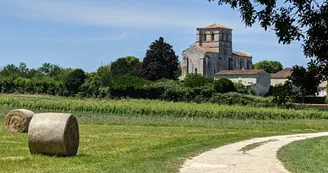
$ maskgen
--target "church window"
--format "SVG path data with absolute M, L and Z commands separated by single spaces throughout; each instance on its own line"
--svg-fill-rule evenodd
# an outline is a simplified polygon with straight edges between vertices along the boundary
M 233 70 L 233 59 L 229 59 L 228 66 L 228 70 Z
M 213 71 L 213 74 L 217 73 L 216 72 L 215 68 Z
M 197 68 L 195 68 L 195 73 L 197 73 Z
M 211 36 L 211 40 L 214 41 L 214 37 L 215 37 L 214 33 L 212 32 Z
M 205 32 L 203 34 L 203 41 L 206 41 L 206 38 L 207 36 Z

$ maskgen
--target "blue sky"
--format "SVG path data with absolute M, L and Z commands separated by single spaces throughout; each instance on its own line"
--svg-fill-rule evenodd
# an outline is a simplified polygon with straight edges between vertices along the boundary
M 132 55 L 142 59 L 150 44 L 161 36 L 172 46 L 181 59 L 181 52 L 194 42 L 196 38 L 196 28 L 214 23 L 218 23 L 233 29 L 233 50 L 245 50 L 253 55 L 253 63 L 263 60 L 276 60 L 281 62 L 286 68 L 296 64 L 304 65 L 310 60 L 303 57 L 301 42 L 295 42 L 287 46 L 278 44 L 277 38 L 273 32 L 268 32 L 257 26 L 250 28 L 245 28 L 241 21 L 239 12 L 226 6 L 219 6 L 214 2 L 210 3 L 206 0 L 158 0 L 154 1 L 148 0 L 59 0 L 1 0 L 0 5 L 0 67 L 9 64 L 18 64 L 23 61 L 30 67 L 35 68 L 40 66 L 43 62 L 49 62 L 65 67 L 81 68 L 87 71 L 93 71 L 103 63 L 109 63 L 120 57 Z

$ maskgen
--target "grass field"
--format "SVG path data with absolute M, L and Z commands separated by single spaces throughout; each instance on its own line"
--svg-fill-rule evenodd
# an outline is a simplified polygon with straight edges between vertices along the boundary
M 78 117 L 80 128 L 80 145 L 77 157 L 67 158 L 61 158 L 38 155 L 30 155 L 27 142 L 27 134 L 17 134 L 6 131 L 3 125 L 3 121 L 0 121 L 0 172 L 141 172 L 168 172 L 177 172 L 180 166 L 186 158 L 197 155 L 199 153 L 225 144 L 243 140 L 249 138 L 285 134 L 328 131 L 328 120 L 255 120 L 221 119 L 197 117 L 177 117 L 170 115 L 161 115 L 161 116 L 137 114 L 99 113 L 72 111 Z M 0 108 L 0 118 L 3 119 L 5 114 L 10 110 L 17 107 L 10 105 L 2 105 Z M 40 112 L 55 111 L 52 109 L 43 109 L 32 109 L 33 111 Z M 56 100 L 55 97 L 45 97 L 44 100 Z M 21 99 L 26 99 L 22 95 Z M 64 100 L 62 97 L 57 99 Z
M 310 172 L 317 173 L 323 173 L 328 172 L 328 168 L 327 164 L 328 160 L 328 137 L 321 137 L 300 141 L 294 142 L 284 147 L 280 150 L 278 154 L 278 158 L 285 164 L 285 166 L 289 171 L 297 173 L 306 173 Z

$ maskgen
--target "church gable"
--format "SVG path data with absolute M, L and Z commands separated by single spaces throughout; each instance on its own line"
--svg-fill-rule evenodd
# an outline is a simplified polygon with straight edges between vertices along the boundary
M 192 54 L 196 53 L 197 54 L 203 54 L 203 55 L 207 52 L 205 50 L 198 47 L 198 46 L 195 45 L 190 47 L 189 48 L 184 51 L 183 50 L 183 55 Z

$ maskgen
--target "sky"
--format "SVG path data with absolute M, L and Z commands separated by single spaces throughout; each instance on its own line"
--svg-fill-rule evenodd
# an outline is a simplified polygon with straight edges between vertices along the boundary
M 293 42 L 289 45 L 278 44 L 278 40 L 274 32 L 265 31 L 257 25 L 246 28 L 241 21 L 239 10 L 234 10 L 227 6 L 219 6 L 215 3 L 204 0 L 124 0 L 7 0 L 0 0 L 0 66 L 11 64 L 17 65 L 21 62 L 25 62 L 30 68 L 38 68 L 45 62 L 59 65 L 65 68 L 81 68 L 88 72 L 94 71 L 102 64 L 107 64 L 114 61 L 119 57 L 130 56 L 135 56 L 142 60 L 151 43 L 161 37 L 172 46 L 181 61 L 181 53 L 196 41 L 196 28 L 216 23 L 232 28 L 233 50 L 243 50 L 253 55 L 253 63 L 264 60 L 271 60 L 280 61 L 284 67 L 290 67 L 296 64 L 305 65 L 309 60 L 304 57 L 300 42 Z

